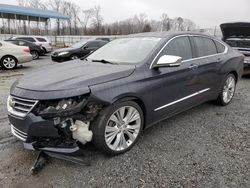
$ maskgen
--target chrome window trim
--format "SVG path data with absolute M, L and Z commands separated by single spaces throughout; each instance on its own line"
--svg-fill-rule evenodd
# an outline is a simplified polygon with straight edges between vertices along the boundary
M 195 60 L 211 57 L 225 54 L 228 52 L 228 47 L 219 40 L 214 38 L 212 38 L 208 36 L 199 35 L 189 34 L 182 34 L 184 35 L 179 35 L 172 38 L 168 41 L 166 43 L 157 54 L 153 60 L 150 65 L 150 69 L 152 69 L 154 64 L 156 60 L 160 54 L 169 43 L 173 40 L 177 38 L 184 37 L 201 37 L 210 39 L 218 42 L 224 46 L 225 48 L 224 52 L 210 55 L 206 56 L 198 57 L 185 60 L 182 61 L 183 63 Z
M 204 89 L 200 91 L 194 93 L 182 98 L 172 102 L 159 107 L 153 110 L 155 111 L 155 112 L 167 107 L 171 106 L 175 104 L 183 101 L 195 96 L 203 93 L 210 90 L 210 88 L 205 88 L 207 89 Z

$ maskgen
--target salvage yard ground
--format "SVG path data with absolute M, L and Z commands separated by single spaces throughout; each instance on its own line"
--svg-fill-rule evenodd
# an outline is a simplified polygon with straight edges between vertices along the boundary
M 13 71 L 4 71 L 0 69 L 0 187 L 44 187 L 160 187 L 250 187 L 250 77 L 242 78 L 239 82 L 234 99 L 230 105 L 225 107 L 216 106 L 212 103 L 207 103 L 186 112 L 164 121 L 146 130 L 135 147 L 130 151 L 122 155 L 113 157 L 109 157 L 105 155 L 93 148 L 92 144 L 88 144 L 83 150 L 83 159 L 90 162 L 90 166 L 83 166 L 60 160 L 54 159 L 37 175 L 33 177 L 30 173 L 30 168 L 33 164 L 37 153 L 23 149 L 22 144 L 11 135 L 7 117 L 6 106 L 6 100 L 12 83 L 23 75 L 40 67 L 49 66 L 53 64 L 48 55 L 38 60 L 24 64 L 24 66 Z

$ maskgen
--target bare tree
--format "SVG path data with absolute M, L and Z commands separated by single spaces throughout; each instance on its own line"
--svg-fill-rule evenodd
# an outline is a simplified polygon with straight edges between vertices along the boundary
M 88 9 L 86 10 L 82 10 L 82 19 L 79 18 L 79 22 L 80 22 L 83 28 L 83 32 L 86 33 L 87 31 L 87 27 L 91 18 L 92 18 L 94 11 L 93 9 Z
M 103 18 L 100 13 L 101 9 L 101 7 L 99 6 L 95 6 L 93 9 L 92 26 L 93 24 L 94 30 L 94 34 L 100 34 L 101 27 L 103 22 Z
M 162 21 L 161 26 L 161 31 L 169 31 L 171 27 L 170 24 L 170 19 L 166 13 L 163 13 L 161 16 L 161 23 Z
M 48 3 L 48 7 L 49 5 L 50 9 L 55 11 L 60 12 L 62 5 L 62 0 L 49 0 Z M 60 21 L 58 18 L 56 24 L 57 22 L 57 35 L 60 35 Z

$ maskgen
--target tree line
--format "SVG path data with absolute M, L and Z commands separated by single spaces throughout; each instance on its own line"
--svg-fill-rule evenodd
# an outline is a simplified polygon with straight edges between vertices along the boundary
M 105 23 L 102 15 L 100 6 L 95 6 L 91 8 L 87 9 L 83 9 L 75 3 L 65 0 L 17 0 L 19 5 L 22 6 L 50 10 L 60 12 L 69 17 L 69 20 L 56 20 L 53 25 L 57 26 L 51 28 L 51 33 L 54 35 L 124 35 L 134 33 L 160 31 L 190 31 L 195 29 L 196 27 L 195 23 L 191 20 L 181 17 L 171 18 L 165 13 L 162 14 L 158 20 L 149 19 L 146 13 L 142 13 L 135 15 L 131 18 L 111 23 Z M 25 23 L 21 26 L 24 27 Z

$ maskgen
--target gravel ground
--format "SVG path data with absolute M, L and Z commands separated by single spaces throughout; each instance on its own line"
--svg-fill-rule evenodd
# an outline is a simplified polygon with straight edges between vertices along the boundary
M 11 135 L 6 114 L 6 99 L 8 95 L 11 84 L 18 78 L 28 72 L 43 66 L 47 66 L 52 63 L 47 55 L 47 57 L 28 63 L 14 71 L 6 71 L 0 70 L 0 183 L 1 187 L 43 187 L 234 187 L 250 187 L 250 78 L 244 78 L 239 81 L 237 90 L 234 99 L 231 104 L 225 107 L 217 106 L 211 103 L 207 103 L 162 122 L 144 131 L 143 135 L 132 150 L 122 155 L 113 157 L 109 157 L 96 150 L 91 144 L 86 145 L 83 149 L 84 154 L 82 159 L 90 162 L 90 166 L 82 166 L 69 162 L 56 159 L 52 159 L 48 165 L 37 175 L 31 175 L 30 170 L 37 153 L 23 149 L 22 144 Z

